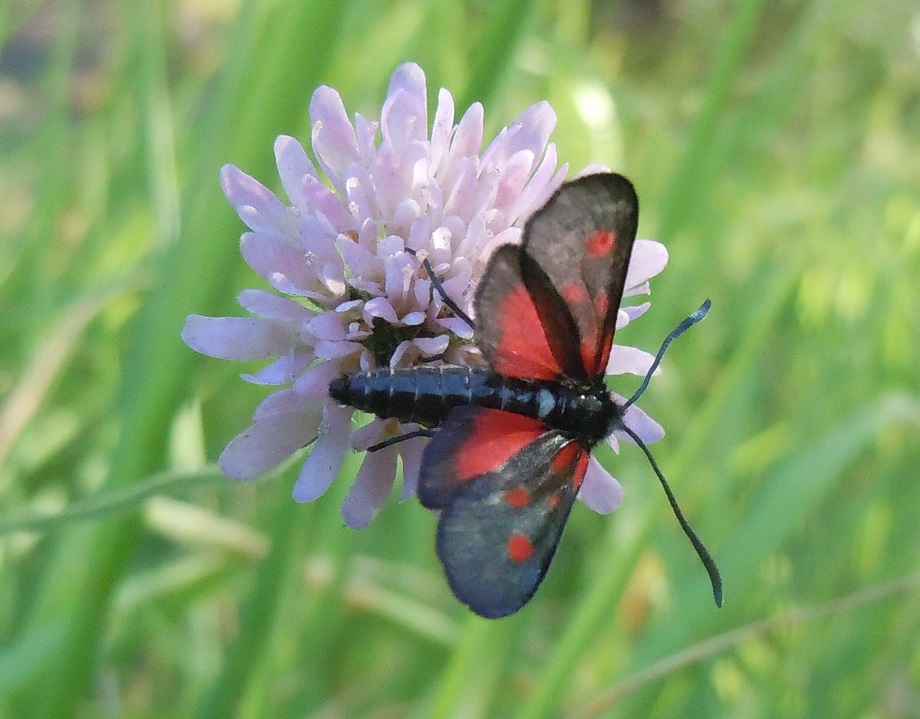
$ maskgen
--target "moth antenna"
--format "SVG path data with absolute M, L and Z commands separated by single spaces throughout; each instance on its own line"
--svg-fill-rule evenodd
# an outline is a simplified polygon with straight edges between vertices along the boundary
M 686 535 L 694 547 L 708 574 L 712 587 L 713 596 L 717 607 L 721 607 L 723 598 L 721 575 L 712 556 L 684 516 L 670 487 L 649 449 L 633 430 L 624 425 L 619 428 L 627 433 L 645 454 L 661 484 L 665 492 L 674 514 Z M 708 308 L 708 300 L 704 307 Z
M 422 265 L 426 270 L 432 283 L 433 288 L 437 291 L 445 305 L 459 318 L 465 322 L 471 329 L 475 329 L 474 322 L 447 294 L 440 279 L 434 271 L 429 259 L 426 256 L 422 261 Z M 406 247 L 406 251 L 413 255 L 417 255 L 417 251 Z
M 632 396 L 622 407 L 624 411 L 637 401 L 648 386 L 654 372 L 658 367 L 666 351 L 672 342 L 691 327 L 703 319 L 711 309 L 711 301 L 707 299 L 700 308 L 687 317 L 675 328 L 668 335 L 663 342 L 651 366 L 645 376 L 641 385 Z

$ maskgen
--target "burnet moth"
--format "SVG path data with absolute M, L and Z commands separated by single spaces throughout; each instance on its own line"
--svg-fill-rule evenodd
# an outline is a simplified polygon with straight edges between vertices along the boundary
M 615 400 L 603 382 L 638 221 L 638 200 L 631 182 L 616 173 L 587 175 L 562 185 L 524 227 L 522 245 L 503 245 L 492 255 L 475 294 L 474 337 L 488 367 L 431 366 L 352 373 L 331 383 L 330 395 L 343 404 L 426 428 L 370 448 L 374 450 L 412 436 L 430 436 L 420 469 L 418 496 L 424 507 L 441 511 L 435 547 L 454 595 L 482 617 L 495 618 L 513 614 L 530 600 L 546 574 L 586 471 L 591 449 L 614 430 L 626 432 L 647 455 L 675 514 L 708 571 L 716 604 L 722 606 L 721 578 L 712 557 L 686 521 L 667 482 L 644 443 L 624 421 L 625 411 L 641 394 L 671 341 L 707 314 L 709 301 L 684 321 L 666 339 L 639 390 L 626 403 Z M 445 303 L 460 316 L 472 321 L 444 294 Z

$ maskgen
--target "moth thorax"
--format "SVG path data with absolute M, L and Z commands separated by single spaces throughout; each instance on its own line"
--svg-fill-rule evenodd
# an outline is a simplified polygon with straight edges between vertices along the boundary
M 602 383 L 585 391 L 573 393 L 562 399 L 560 428 L 575 435 L 587 445 L 592 446 L 608 435 L 622 422 L 622 411 Z

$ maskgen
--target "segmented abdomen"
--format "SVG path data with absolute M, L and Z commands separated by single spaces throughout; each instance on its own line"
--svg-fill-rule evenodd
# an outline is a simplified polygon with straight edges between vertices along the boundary
M 550 426 L 583 438 L 585 445 L 591 445 L 609 432 L 610 423 L 620 418 L 619 409 L 601 384 L 596 387 L 578 390 L 553 382 L 510 378 L 498 375 L 486 369 L 463 366 L 435 366 L 395 369 L 385 368 L 369 372 L 360 372 L 342 376 L 331 383 L 329 393 L 338 402 L 385 417 L 393 417 L 405 422 L 414 422 L 427 427 L 435 427 L 443 421 L 451 409 L 465 405 L 506 410 L 544 421 Z
M 343 376 L 333 381 L 330 386 L 330 395 L 339 402 L 373 413 L 381 417 L 395 417 L 404 422 L 414 422 L 430 427 L 440 424 L 452 408 L 463 405 L 480 404 L 475 400 L 491 393 L 487 386 L 488 371 L 464 366 L 439 366 L 396 369 L 385 368 L 369 372 L 359 372 Z

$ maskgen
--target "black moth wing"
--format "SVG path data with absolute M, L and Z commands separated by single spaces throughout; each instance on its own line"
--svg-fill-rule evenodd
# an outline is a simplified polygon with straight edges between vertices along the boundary
M 507 412 L 468 407 L 454 409 L 440 432 L 431 440 L 425 451 L 419 493 L 423 505 L 442 507 L 435 545 L 453 594 L 483 618 L 498 618 L 514 613 L 529 601 L 546 575 L 588 464 L 588 452 L 576 441 L 537 422 Z M 484 448 L 484 456 L 470 459 L 465 453 L 476 445 L 479 431 L 465 432 L 462 427 L 473 425 L 483 416 L 491 426 L 501 423 L 501 415 L 508 415 L 509 424 L 519 423 L 517 436 L 500 437 L 496 445 Z M 485 468 L 495 460 L 499 464 L 470 477 L 467 467 Z
M 476 341 L 491 369 L 498 374 L 508 377 L 553 381 L 560 381 L 565 377 L 582 377 L 585 373 L 579 353 L 577 328 L 563 301 L 548 283 L 536 288 L 528 287 L 522 278 L 521 260 L 523 256 L 520 246 L 504 245 L 493 254 L 477 289 L 476 300 Z M 552 322 L 545 321 L 549 317 L 554 318 Z
M 611 350 L 618 312 L 638 223 L 638 199 L 630 181 L 616 173 L 601 173 L 578 178 L 561 186 L 542 209 L 533 215 L 524 227 L 521 268 L 523 281 L 535 298 L 537 310 L 544 325 L 560 322 L 560 308 L 565 306 L 568 316 L 561 320 L 565 324 L 573 323 L 577 329 L 578 345 L 584 374 L 576 379 L 593 380 L 603 375 Z

